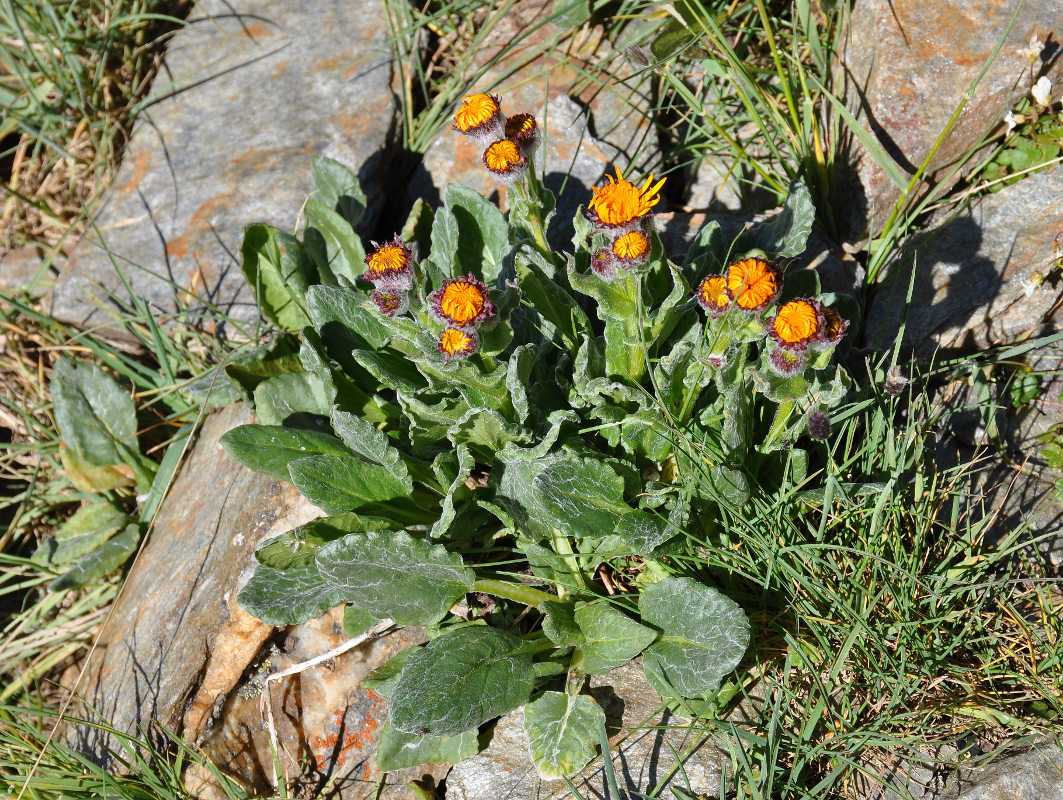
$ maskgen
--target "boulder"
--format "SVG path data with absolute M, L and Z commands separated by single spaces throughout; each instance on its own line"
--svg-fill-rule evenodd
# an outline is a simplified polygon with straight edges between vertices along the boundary
M 892 346 L 901 324 L 905 324 L 903 349 L 925 359 L 940 351 L 953 354 L 966 353 L 1038 336 L 1057 327 L 1062 318 L 1053 319 L 1063 288 L 1059 275 L 1060 244 L 1063 240 L 1063 168 L 1056 166 L 978 199 L 969 210 L 909 240 L 886 270 L 886 281 L 877 290 L 868 310 L 865 338 L 867 345 L 883 349 Z M 905 321 L 905 302 L 913 268 L 915 272 L 912 298 Z
M 923 191 L 942 181 L 955 181 L 960 175 L 948 176 L 948 165 L 976 146 L 1042 73 L 1057 81 L 1063 71 L 1058 45 L 1063 37 L 1063 0 L 1041 0 L 1019 4 L 1019 0 L 987 3 L 982 0 L 952 0 L 928 3 L 921 0 L 860 0 L 851 12 L 843 59 L 843 77 L 847 104 L 881 145 L 907 181 L 929 155 L 968 90 L 1003 39 L 1001 47 L 951 131 L 933 157 Z M 848 159 L 852 174 L 842 176 L 842 221 L 847 227 L 850 240 L 861 240 L 869 229 L 872 236 L 880 232 L 902 191 L 855 139 Z M 1033 65 L 1024 51 L 1033 38 L 1047 45 Z
M 180 320 L 222 334 L 226 331 L 225 316 L 246 324 L 259 316 L 239 266 L 243 227 L 258 220 L 291 231 L 308 189 L 312 155 L 328 155 L 356 169 L 370 200 L 369 221 L 378 213 L 385 149 L 400 113 L 390 86 L 391 67 L 384 0 L 330 0 L 310 5 L 293 0 L 203 0 L 168 46 L 164 73 L 155 82 L 155 101 L 140 115 L 114 184 L 107 192 L 89 233 L 77 245 L 54 286 L 50 312 L 59 320 L 82 328 L 110 323 L 116 314 L 135 313 L 129 297 L 138 296 L 158 318 Z M 128 340 L 119 328 L 107 328 L 110 339 Z

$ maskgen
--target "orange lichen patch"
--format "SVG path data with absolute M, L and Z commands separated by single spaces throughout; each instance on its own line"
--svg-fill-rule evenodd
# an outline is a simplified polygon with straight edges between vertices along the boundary
M 376 741 L 380 725 L 377 717 L 383 717 L 384 700 L 371 692 L 367 692 L 369 707 L 360 723 L 351 724 L 348 718 L 358 715 L 357 708 L 355 714 L 348 714 L 353 709 L 350 705 L 334 712 L 332 726 L 336 732 L 320 737 L 315 737 L 309 740 L 315 759 L 318 772 L 324 774 L 341 769 L 352 752 L 361 752 Z M 369 774 L 371 768 L 367 758 L 363 777 Z
M 607 226 L 617 226 L 626 225 L 650 212 L 652 208 L 660 199 L 659 191 L 666 179 L 662 179 L 651 186 L 653 177 L 652 173 L 640 189 L 625 179 L 617 166 L 615 179 L 607 174 L 608 183 L 603 187 L 592 187 L 593 197 L 588 206 L 596 213 L 598 221 Z
M 269 33 L 269 31 L 266 26 L 261 23 L 250 23 L 252 24 L 245 25 L 243 29 L 246 35 L 254 39 L 265 36 Z
M 169 240 L 166 245 L 166 253 L 180 260 L 186 259 L 190 253 L 195 257 L 199 250 L 193 246 L 200 241 L 201 236 L 211 231 L 211 224 L 214 217 L 219 211 L 229 207 L 230 198 L 223 196 L 217 196 L 201 204 L 192 215 L 181 234 Z
M 133 173 L 129 181 L 125 182 L 118 190 L 121 195 L 128 195 L 135 191 L 139 186 L 150 165 L 150 157 L 146 151 L 140 149 L 132 159 Z
M 780 290 L 781 283 L 778 271 L 772 263 L 760 258 L 747 258 L 729 265 L 726 275 L 726 287 L 729 294 L 739 307 L 748 310 L 759 310 L 775 299 Z

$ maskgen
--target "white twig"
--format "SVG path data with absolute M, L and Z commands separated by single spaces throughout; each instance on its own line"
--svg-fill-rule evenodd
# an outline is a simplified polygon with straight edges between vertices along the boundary
M 364 643 L 381 635 L 395 625 L 391 618 L 383 620 L 372 626 L 363 633 L 320 655 L 282 670 L 271 673 L 262 679 L 263 692 L 260 701 L 264 707 L 273 755 L 275 762 L 279 760 L 280 752 L 272 707 L 270 689 L 270 681 L 276 680 L 299 673 L 340 655 Z M 275 782 L 278 778 L 275 768 L 274 773 Z

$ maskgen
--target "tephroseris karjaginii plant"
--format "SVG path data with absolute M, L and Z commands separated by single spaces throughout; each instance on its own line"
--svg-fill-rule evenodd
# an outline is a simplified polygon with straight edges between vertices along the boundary
M 794 186 L 784 212 L 727 243 L 711 223 L 679 264 L 667 259 L 652 221 L 660 183 L 631 184 L 617 171 L 575 217 L 572 253 L 552 249 L 545 233 L 556 203 L 531 168 L 540 130 L 531 115 L 502 116 L 497 98 L 482 94 L 464 98 L 454 126 L 484 147 L 484 165 L 510 187 L 508 215 L 464 186 L 449 186 L 437 212 L 418 204 L 402 232 L 367 255 L 353 230 L 366 202 L 353 175 L 335 162 L 316 159 L 303 240 L 259 224 L 247 230 L 242 263 L 265 314 L 288 333 L 228 371 L 253 397 L 260 422 L 229 431 L 223 443 L 236 460 L 293 484 L 328 515 L 259 545 L 257 570 L 238 596 L 247 611 L 274 625 L 298 624 L 342 602 L 350 636 L 381 619 L 428 628 L 430 644 L 401 654 L 374 676 L 374 689 L 391 700 L 377 758 L 382 771 L 427 761 L 456 761 L 476 751 L 476 728 L 523 704 L 532 757 L 544 778 L 574 774 L 593 757 L 604 713 L 584 691 L 586 676 L 605 673 L 641 654 L 647 679 L 665 698 L 711 699 L 745 654 L 751 632 L 744 612 L 681 556 L 710 538 L 716 508 L 742 506 L 754 481 L 767 484 L 804 471 L 808 459 L 796 443 L 809 427 L 819 436 L 829 424 L 823 414 L 845 394 L 848 378 L 828 362 L 848 323 L 819 294 L 814 272 L 787 274 L 774 262 L 802 251 L 814 213 L 804 187 Z

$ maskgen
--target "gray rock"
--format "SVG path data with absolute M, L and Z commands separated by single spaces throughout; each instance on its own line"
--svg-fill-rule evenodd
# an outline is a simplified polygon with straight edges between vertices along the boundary
M 911 270 L 915 269 L 913 294 L 905 329 L 904 348 L 925 359 L 937 350 L 969 352 L 1036 336 L 1059 324 L 1051 319 L 1063 288 L 1059 280 L 1057 241 L 1063 237 L 1063 168 L 1058 167 L 1036 174 L 981 199 L 968 212 L 924 234 L 914 236 L 887 270 L 887 282 L 877 291 L 868 311 L 865 339 L 870 346 L 882 348 L 891 346 L 902 323 Z
M 82 327 L 111 323 L 115 313 L 130 310 L 129 296 L 114 267 L 124 270 L 135 293 L 158 315 L 181 313 L 184 320 L 211 330 L 219 323 L 214 308 L 244 323 L 259 316 L 238 264 L 243 227 L 253 222 L 267 222 L 290 231 L 308 190 L 311 156 L 327 154 L 357 171 L 370 198 L 376 198 L 381 188 L 383 152 L 397 118 L 397 105 L 390 88 L 391 70 L 383 0 L 338 0 L 309 4 L 291 0 L 204 0 L 172 41 L 154 91 L 162 98 L 141 114 L 117 177 L 94 221 L 100 235 L 88 234 L 80 241 L 54 288 L 51 311 L 59 320 Z M 121 332 L 111 328 L 108 335 L 123 340 Z
M 739 182 L 733 172 L 731 165 L 722 159 L 709 156 L 698 160 L 693 170 L 692 180 L 687 185 L 685 202 L 688 209 L 697 212 L 736 212 L 741 210 L 743 205 Z
M 234 463 L 217 442 L 221 435 L 234 426 L 251 420 L 243 406 L 232 406 L 208 418 L 193 449 L 158 514 L 148 540 L 127 577 L 115 607 L 102 630 L 79 690 L 88 708 L 118 730 L 133 734 L 150 730 L 153 719 L 171 730 L 194 738 L 209 719 L 216 701 L 230 691 L 273 628 L 249 616 L 234 601 L 239 579 L 254 561 L 251 552 L 259 541 L 321 515 L 291 485 L 279 483 Z M 64 741 L 94 761 L 108 767 L 115 767 L 113 753 L 123 752 L 115 738 L 94 727 L 70 725 L 63 732 Z
M 24 246 L 4 252 L 0 251 L 0 291 L 16 294 L 26 292 L 32 297 L 40 297 L 58 273 L 53 264 L 46 264 L 37 248 L 30 246 Z
M 475 55 L 469 73 L 484 67 L 507 47 L 506 55 L 466 90 L 470 93 L 486 91 L 499 95 L 504 114 L 532 113 L 543 127 L 544 143 L 535 156 L 535 167 L 549 189 L 561 193 L 556 216 L 549 232 L 552 243 L 567 247 L 572 237 L 571 221 L 579 205 L 589 202 L 592 189 L 615 164 L 626 170 L 631 164 L 636 178 L 660 156 L 648 112 L 651 105 L 649 79 L 632 80 L 600 86 L 585 78 L 590 69 L 629 75 L 635 72 L 603 37 L 601 29 L 572 29 L 547 21 L 553 10 L 553 0 L 520 0 L 488 35 L 487 40 Z M 507 190 L 484 168 L 481 149 L 447 126 L 430 145 L 407 188 L 407 203 L 421 197 L 438 206 L 448 183 L 463 184 L 490 198 L 503 199 Z
M 643 678 L 640 662 L 636 660 L 591 681 L 591 693 L 605 712 L 610 736 L 612 763 L 620 790 L 645 792 L 655 787 L 668 796 L 667 788 L 673 786 L 697 795 L 715 796 L 719 791 L 722 764 L 727 757 L 680 725 L 683 721 L 661 710 L 661 699 Z M 470 800 L 488 797 L 505 797 L 509 800 L 526 800 L 572 796 L 564 781 L 542 781 L 531 762 L 522 709 L 504 716 L 497 725 L 487 749 L 455 766 L 447 777 L 447 800 Z M 607 796 L 602 762 L 599 757 L 572 783 L 584 798 Z M 676 752 L 682 756 L 682 769 L 673 771 Z
M 996 760 L 984 767 L 972 770 L 966 770 L 955 780 L 951 789 L 939 796 L 939 800 L 1052 800 L 1063 797 L 1063 751 L 1057 738 L 1049 737 L 1039 741 L 1026 753 Z
M 960 0 L 944 3 L 915 0 L 861 0 L 852 11 L 844 57 L 847 102 L 908 179 L 928 156 L 966 92 L 1002 39 L 1019 1 L 987 3 L 980 0 Z M 934 155 L 925 188 L 947 179 L 947 165 L 975 146 L 986 132 L 997 125 L 1019 96 L 1027 92 L 1042 65 L 1032 66 L 1020 49 L 1028 47 L 1032 36 L 1049 43 L 1042 56 L 1047 59 L 1047 75 L 1057 79 L 1063 72 L 1058 50 L 1063 34 L 1063 0 L 1024 2 L 995 60 L 985 74 L 948 137 Z M 861 239 L 866 228 L 877 235 L 902 192 L 854 139 L 850 162 L 854 174 L 842 176 L 843 200 L 838 209 L 844 209 L 851 240 Z

